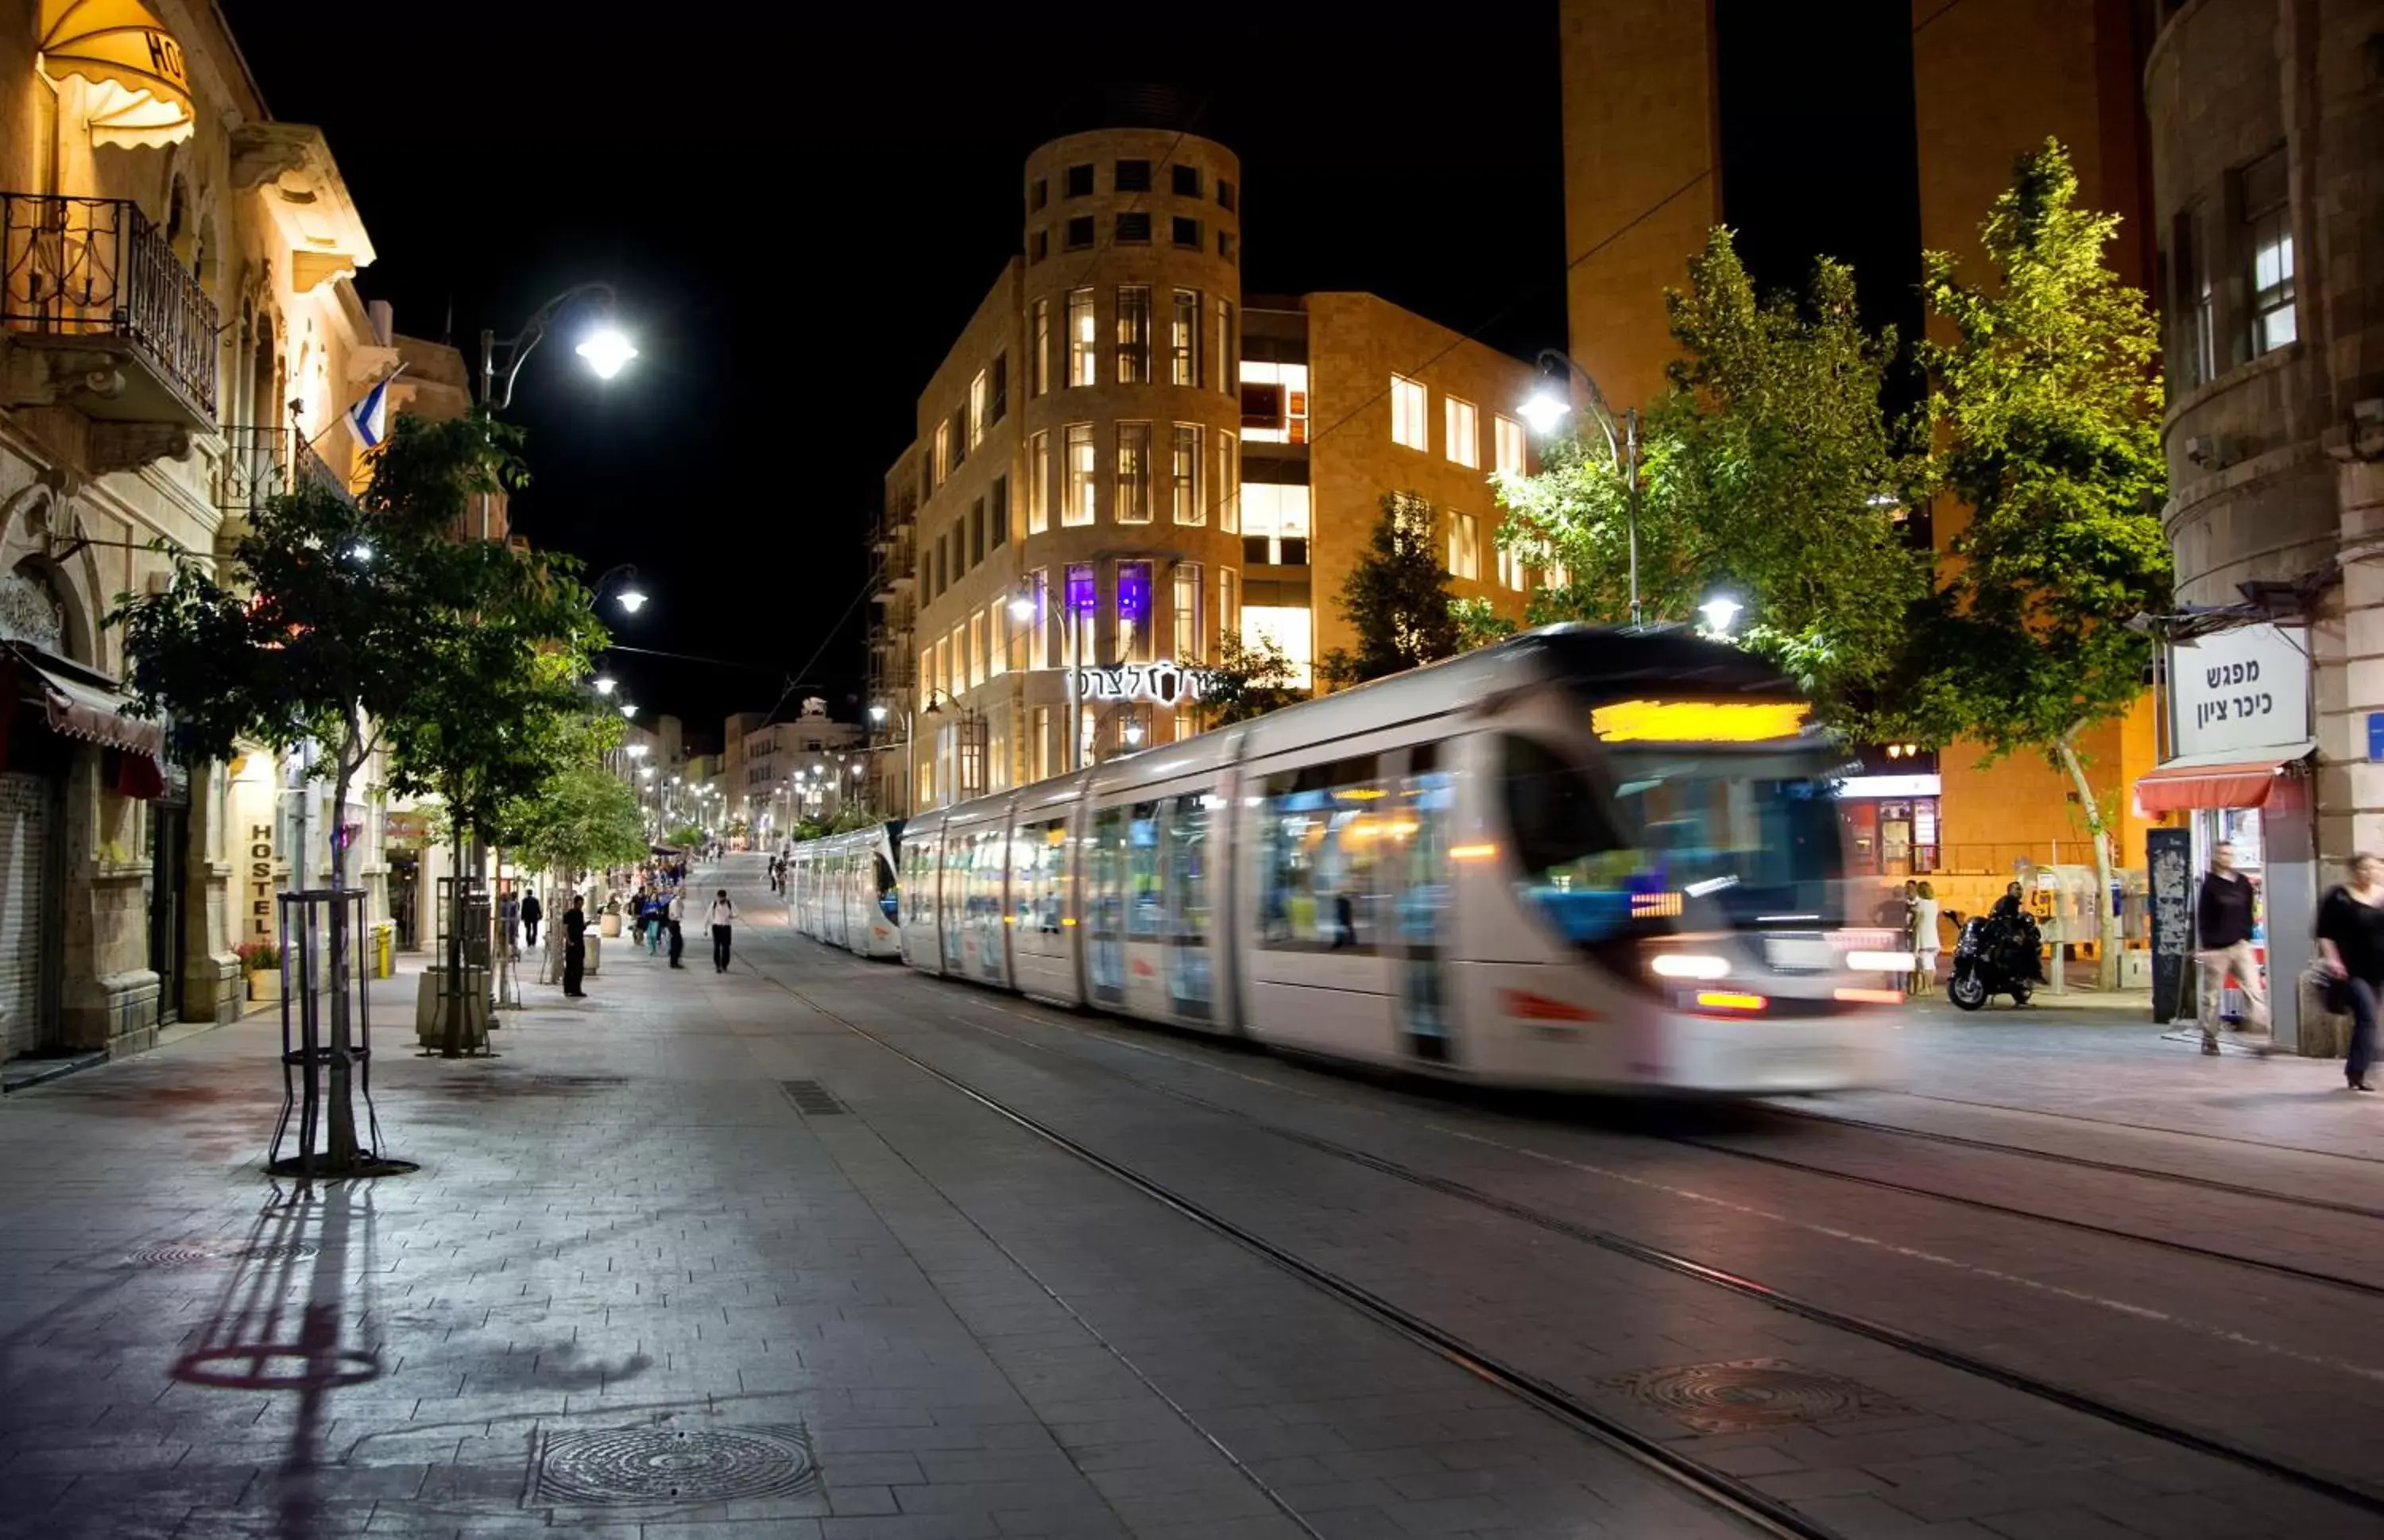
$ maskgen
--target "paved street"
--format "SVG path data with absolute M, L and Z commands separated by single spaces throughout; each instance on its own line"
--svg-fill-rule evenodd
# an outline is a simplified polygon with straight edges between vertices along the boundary
M 1767 1533 L 1720 1500 L 1844 1537 L 2370 1535 L 2384 1532 L 2372 1430 L 2384 1415 L 2380 1106 L 2342 1094 L 2335 1065 L 2200 1055 L 2116 1012 L 1913 1013 L 1910 1091 L 1807 1102 L 1776 1115 L 1585 1106 L 1381 1084 L 937 983 L 788 936 L 748 857 L 730 862 L 750 913 L 727 975 L 691 945 L 683 974 L 615 942 L 581 1003 L 533 985 L 490 1061 L 442 1062 L 387 1036 L 374 1087 L 388 1151 L 421 1162 L 419 1174 L 306 1193 L 257 1174 L 279 1092 L 267 1016 L 10 1096 L 1 1106 L 0 1533 L 38 1536 L 569 1534 L 719 1537 L 1731 1535 Z M 375 997 L 383 1031 L 411 1020 L 409 976 Z

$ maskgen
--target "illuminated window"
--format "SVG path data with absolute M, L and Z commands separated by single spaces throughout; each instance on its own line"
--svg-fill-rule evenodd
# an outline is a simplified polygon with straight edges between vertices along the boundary
M 1479 468 L 1479 447 L 1478 415 L 1474 404 L 1452 397 L 1444 397 L 1445 414 L 1445 453 L 1447 459 L 1456 464 L 1473 468 Z
M 1292 665 L 1293 684 L 1301 689 L 1309 688 L 1312 665 L 1311 613 L 1306 606 L 1250 605 L 1244 606 L 1240 613 L 1240 634 L 1246 646 L 1257 647 L 1270 640 L 1281 648 Z
M 1200 361 L 1199 345 L 1200 295 L 1196 290 L 1177 289 L 1173 292 L 1170 340 L 1171 366 L 1170 382 L 1181 386 L 1198 386 Z
M 1052 708 L 1046 706 L 1037 706 L 1032 711 L 1033 728 L 1032 733 L 1033 773 L 1037 780 L 1046 779 L 1059 774 L 1053 739 Z
M 967 409 L 967 443 L 972 450 L 981 445 L 987 424 L 990 401 L 988 371 L 981 370 L 972 379 Z
M 1172 191 L 1177 196 L 1197 198 L 1202 196 L 1201 179 L 1198 168 L 1176 163 L 1171 167 Z
M 1113 518 L 1119 524 L 1144 524 L 1151 520 L 1152 426 L 1148 423 L 1120 423 L 1117 428 L 1116 488 Z
M 1173 570 L 1173 620 L 1171 643 L 1175 660 L 1188 664 L 1206 661 L 1207 653 L 1202 624 L 1202 569 L 1198 564 L 1178 563 Z
M 1216 323 L 1218 355 L 1217 382 L 1222 392 L 1232 395 L 1237 392 L 1238 364 L 1234 306 L 1230 301 L 1220 299 L 1217 304 Z
M 919 687 L 919 703 L 922 710 L 930 702 L 935 671 L 935 649 L 932 645 L 921 649 L 919 655 L 918 674 Z
M 1502 544 L 1496 550 L 1497 578 L 1499 586 L 1519 592 L 1526 591 L 1528 587 L 1526 566 L 1521 553 Z
M 987 607 L 979 619 L 987 640 L 986 674 L 988 678 L 998 677 L 1008 670 L 1012 647 L 1011 628 L 1006 617 L 1006 605 L 1000 602 Z
M 1070 424 L 1065 428 L 1065 437 L 1062 516 L 1063 526 L 1084 526 L 1095 523 L 1097 507 L 1098 463 L 1091 424 Z
M 1420 451 L 1428 450 L 1427 404 L 1425 388 L 1419 382 L 1394 374 L 1391 385 L 1392 437 L 1395 443 Z
M 1453 577 L 1468 579 L 1479 579 L 1478 520 L 1472 515 L 1452 512 L 1447 513 L 1448 570 Z
M 1116 343 L 1116 381 L 1122 384 L 1145 384 L 1149 382 L 1151 329 L 1151 290 L 1147 286 L 1130 285 L 1118 288 L 1115 329 Z
M 1306 364 L 1286 364 L 1260 361 L 1243 361 L 1240 394 L 1243 438 L 1248 441 L 1306 443 L 1309 430 L 1309 369 Z
M 1116 663 L 1147 664 L 1153 661 L 1153 565 L 1148 561 L 1119 562 L 1116 570 Z
M 1201 501 L 1200 468 L 1202 461 L 1201 428 L 1197 425 L 1177 424 L 1173 426 L 1171 460 L 1172 516 L 1174 524 L 1198 527 L 1206 523 L 1206 509 Z
M 966 619 L 953 626 L 949 640 L 950 675 L 944 686 L 948 693 L 956 696 L 972 686 L 969 677 L 971 668 Z
M 1199 219 L 1178 216 L 1171 219 L 1172 242 L 1175 247 L 1198 250 L 1202 246 L 1202 228 Z
M 1525 441 L 1521 426 L 1512 418 L 1502 416 L 1494 416 L 1494 468 L 1502 473 L 1520 476 L 1525 473 Z
M 1151 215 L 1145 211 L 1119 212 L 1114 219 L 1114 239 L 1119 245 L 1148 245 L 1151 238 Z
M 1242 488 L 1242 529 L 1244 559 L 1248 565 L 1308 565 L 1311 490 L 1303 484 L 1252 483 Z
M 1049 526 L 1049 441 L 1048 432 L 1038 432 L 1031 436 L 1028 453 L 1028 480 L 1026 504 L 1027 531 L 1030 536 L 1046 533 Z
M 1067 303 L 1068 385 L 1072 387 L 1088 386 L 1098 383 L 1098 354 L 1093 289 L 1080 288 L 1069 292 Z
M 1217 469 L 1212 498 L 1219 510 L 1219 528 L 1226 534 L 1237 533 L 1240 523 L 1240 466 L 1238 441 L 1234 432 L 1221 430 L 1217 436 Z
M 1050 378 L 1050 305 L 1048 298 L 1036 300 L 1034 306 L 1034 342 L 1031 366 L 1031 395 L 1039 398 L 1048 393 Z
M 951 466 L 951 432 L 950 421 L 939 421 L 935 431 L 930 463 L 933 468 L 933 485 L 939 487 L 950 475 Z
M 1099 607 L 1095 568 L 1089 564 L 1071 564 L 1066 569 L 1067 612 L 1062 640 L 1070 654 L 1062 665 L 1074 668 L 1079 661 L 1089 663 L 1095 660 L 1096 627 Z
M 980 613 L 969 616 L 968 634 L 965 645 L 967 663 L 967 687 L 973 690 L 984 682 L 987 660 L 987 637 L 985 615 Z
M 1094 192 L 1094 166 L 1089 163 L 1068 166 L 1065 174 L 1064 195 L 1070 198 L 1088 196 Z
M 2239 178 L 2250 262 L 2250 344 L 2253 357 L 2293 343 L 2297 337 L 2295 307 L 2295 261 L 2285 153 L 2281 147 L 2243 168 Z

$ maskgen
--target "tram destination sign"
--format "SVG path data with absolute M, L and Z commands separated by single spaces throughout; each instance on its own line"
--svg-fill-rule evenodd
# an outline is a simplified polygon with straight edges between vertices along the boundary
M 1147 664 L 1114 664 L 1076 669 L 1078 699 L 1086 702 L 1153 702 L 1162 704 L 1203 699 L 1211 691 L 1212 671 L 1164 661 Z

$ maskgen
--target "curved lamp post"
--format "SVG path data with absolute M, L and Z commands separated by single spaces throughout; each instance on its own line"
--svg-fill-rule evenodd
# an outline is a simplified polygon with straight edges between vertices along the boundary
M 1626 473 L 1629 557 L 1629 601 L 1633 627 L 1642 624 L 1637 528 L 1640 503 L 1640 417 L 1636 407 L 1626 410 L 1618 420 L 1591 374 L 1568 354 L 1557 349 L 1543 349 L 1535 361 L 1540 367 L 1559 364 L 1583 386 L 1591 415 L 1605 439 L 1612 458 Z M 1545 387 L 1518 407 L 1518 412 L 1537 434 L 1546 438 L 1571 409 L 1570 401 Z

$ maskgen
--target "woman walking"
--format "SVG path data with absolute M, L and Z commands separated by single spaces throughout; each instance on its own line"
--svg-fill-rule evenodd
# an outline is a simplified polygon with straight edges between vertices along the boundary
M 1915 968 L 1909 993 L 1919 994 L 1934 988 L 1940 950 L 1939 925 L 1941 907 L 1930 882 L 1923 881 L 1918 884 L 1913 902 L 1911 948 L 1915 958 Z
M 2378 993 L 2384 993 L 2384 858 L 2361 852 L 2350 858 L 2348 884 L 2331 889 L 2320 905 L 2316 931 L 2326 968 L 2341 982 L 2331 1003 L 2349 1012 L 2353 1025 L 2345 1068 L 2347 1082 L 2354 1092 L 2374 1092 L 2371 1073 L 2377 1054 Z

